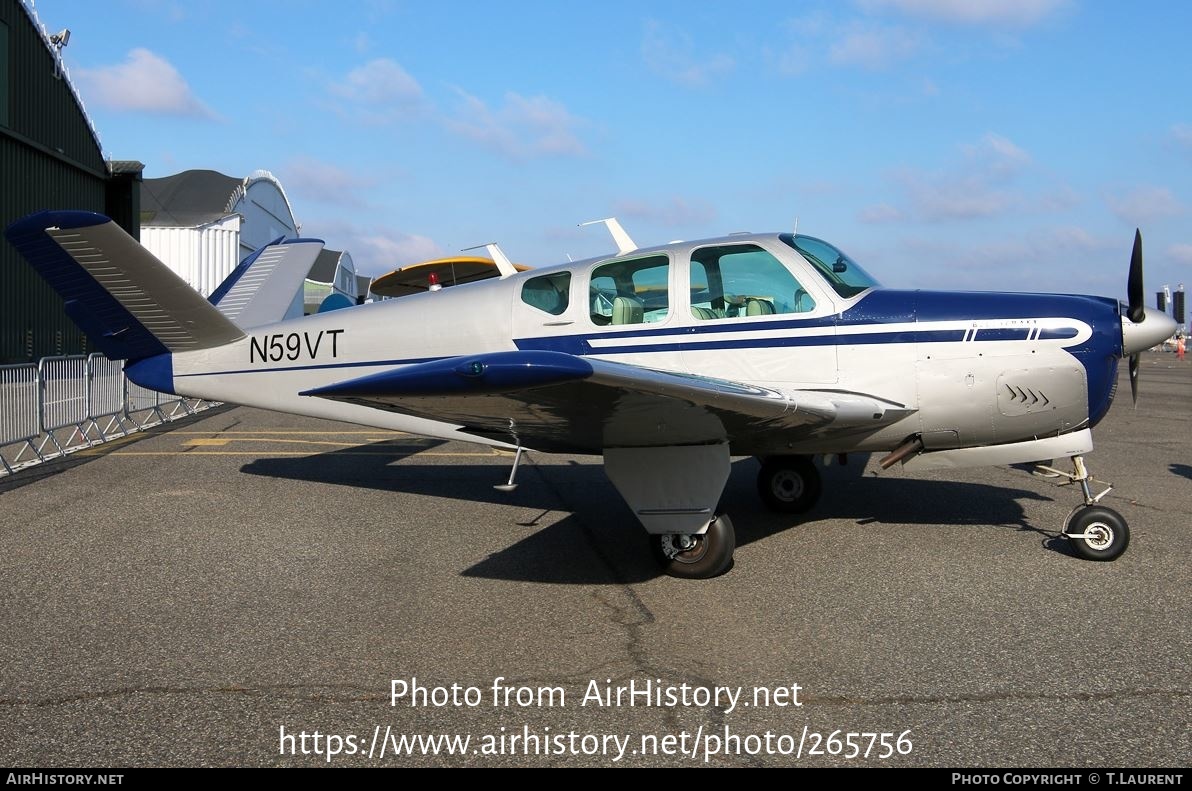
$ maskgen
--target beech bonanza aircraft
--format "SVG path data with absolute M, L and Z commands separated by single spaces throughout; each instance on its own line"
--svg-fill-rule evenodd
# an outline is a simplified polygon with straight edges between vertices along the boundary
M 734 455 L 761 459 L 758 490 L 768 508 L 797 513 L 812 507 L 822 490 L 812 455 L 887 451 L 881 465 L 940 469 L 1069 458 L 1084 499 L 1061 528 L 1079 556 L 1110 561 L 1125 551 L 1129 536 L 1124 518 L 1099 504 L 1082 457 L 1092 449 L 1091 429 L 1104 417 L 1115 394 L 1117 360 L 1128 355 L 1135 390 L 1138 353 L 1173 334 L 1173 319 L 1143 306 L 1141 239 L 1137 233 L 1128 278 L 1129 305 L 1093 296 L 885 290 L 843 252 L 820 239 L 787 233 L 736 235 L 638 250 L 614 222 L 617 255 L 505 275 L 461 286 L 279 322 L 256 309 L 249 272 L 263 260 L 321 244 L 302 240 L 275 244 L 242 264 L 208 302 L 108 219 L 84 212 L 45 212 L 17 221 L 6 236 L 66 301 L 67 311 L 108 357 L 125 360 L 128 378 L 155 390 L 427 435 L 518 448 L 543 451 L 602 454 L 607 475 L 641 522 L 665 571 L 679 577 L 710 577 L 730 567 L 736 540 L 730 519 L 716 510 Z

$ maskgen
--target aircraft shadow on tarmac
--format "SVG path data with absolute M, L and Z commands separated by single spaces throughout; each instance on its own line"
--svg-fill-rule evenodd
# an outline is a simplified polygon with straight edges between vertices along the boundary
M 1190 479 L 1192 479 L 1192 465 L 1181 464 L 1177 463 L 1172 463 L 1170 466 L 1170 472 L 1174 475 Z
M 503 580 L 566 584 L 613 584 L 645 581 L 661 575 L 648 550 L 648 539 L 604 475 L 597 456 L 589 463 L 525 464 L 518 476 L 519 487 L 512 493 L 496 492 L 492 486 L 506 481 L 510 459 L 493 456 L 494 463 L 411 463 L 418 452 L 437 445 L 401 446 L 390 442 L 303 457 L 261 458 L 241 467 L 248 474 L 365 488 L 380 491 L 495 503 L 538 515 L 517 524 L 532 533 L 461 572 L 465 576 Z M 857 524 L 934 525 L 941 530 L 992 527 L 1038 534 L 1043 547 L 1073 557 L 1067 542 L 1053 531 L 1036 527 L 1021 504 L 1025 501 L 1051 502 L 1052 498 L 1026 490 L 971 483 L 860 476 L 858 468 L 825 470 L 825 493 L 819 504 L 805 515 L 778 515 L 765 510 L 755 492 L 756 461 L 749 459 L 736 460 L 719 507 L 733 517 L 739 548 L 790 529 L 814 529 L 814 522 L 825 518 L 854 520 Z M 543 528 L 539 520 L 560 512 L 569 514 Z

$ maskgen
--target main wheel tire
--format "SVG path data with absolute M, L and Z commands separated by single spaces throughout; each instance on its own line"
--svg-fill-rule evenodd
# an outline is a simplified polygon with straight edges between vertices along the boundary
M 1068 536 L 1072 548 L 1082 558 L 1095 561 L 1112 561 L 1119 557 L 1128 547 L 1130 536 L 1128 527 L 1124 518 L 1114 510 L 1100 506 L 1086 506 L 1076 511 L 1069 520 L 1065 532 Z
M 804 513 L 814 506 L 822 494 L 822 478 L 809 456 L 775 456 L 764 459 L 757 481 L 758 492 L 763 502 L 770 510 L 782 513 Z
M 722 514 L 715 518 L 703 534 L 667 534 L 650 536 L 651 546 L 656 559 L 667 575 L 680 578 L 703 579 L 717 576 L 728 570 L 732 565 L 735 546 L 735 531 L 728 516 Z

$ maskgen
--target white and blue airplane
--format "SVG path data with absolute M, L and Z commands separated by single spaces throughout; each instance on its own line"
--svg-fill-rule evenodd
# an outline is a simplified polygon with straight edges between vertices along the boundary
M 1174 334 L 1174 320 L 1143 305 L 1141 239 L 1137 233 L 1128 279 L 1129 304 L 1095 296 L 885 290 L 841 250 L 817 238 L 789 233 L 745 234 L 638 249 L 616 223 L 608 223 L 620 250 L 615 255 L 503 275 L 479 282 L 280 322 L 278 308 L 264 309 L 255 268 L 295 251 L 317 252 L 319 241 L 299 240 L 272 245 L 242 264 L 210 300 L 202 298 L 107 217 L 64 210 L 31 215 L 8 228 L 7 237 L 66 301 L 67 311 L 107 357 L 125 360 L 128 378 L 154 390 L 426 435 L 517 448 L 544 451 L 602 455 L 607 475 L 644 527 L 665 572 L 696 579 L 718 575 L 731 567 L 736 539 L 730 519 L 716 510 L 735 455 L 761 459 L 758 490 L 769 508 L 798 514 L 813 506 L 822 489 L 813 455 L 884 451 L 883 466 L 936 469 L 1071 459 L 1073 471 L 1061 473 L 1081 487 L 1083 498 L 1061 528 L 1080 557 L 1111 561 L 1126 549 L 1130 533 L 1121 515 L 1098 504 L 1083 457 L 1093 448 L 1092 431 L 1114 399 L 1118 358 L 1131 357 L 1132 390 L 1137 387 L 1137 354 Z

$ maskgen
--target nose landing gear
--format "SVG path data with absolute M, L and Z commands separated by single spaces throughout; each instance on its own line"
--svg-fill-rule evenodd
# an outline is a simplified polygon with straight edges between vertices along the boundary
M 1082 558 L 1095 561 L 1112 561 L 1125 552 L 1130 540 L 1129 529 L 1125 519 L 1115 510 L 1097 504 L 1113 487 L 1105 483 L 1106 488 L 1097 495 L 1092 494 L 1090 484 L 1094 480 L 1085 467 L 1083 456 L 1072 456 L 1073 472 L 1068 472 L 1037 464 L 1037 469 L 1067 479 L 1067 484 L 1076 483 L 1080 485 L 1085 503 L 1073 510 L 1066 519 L 1062 534 L 1070 543 L 1074 551 Z

